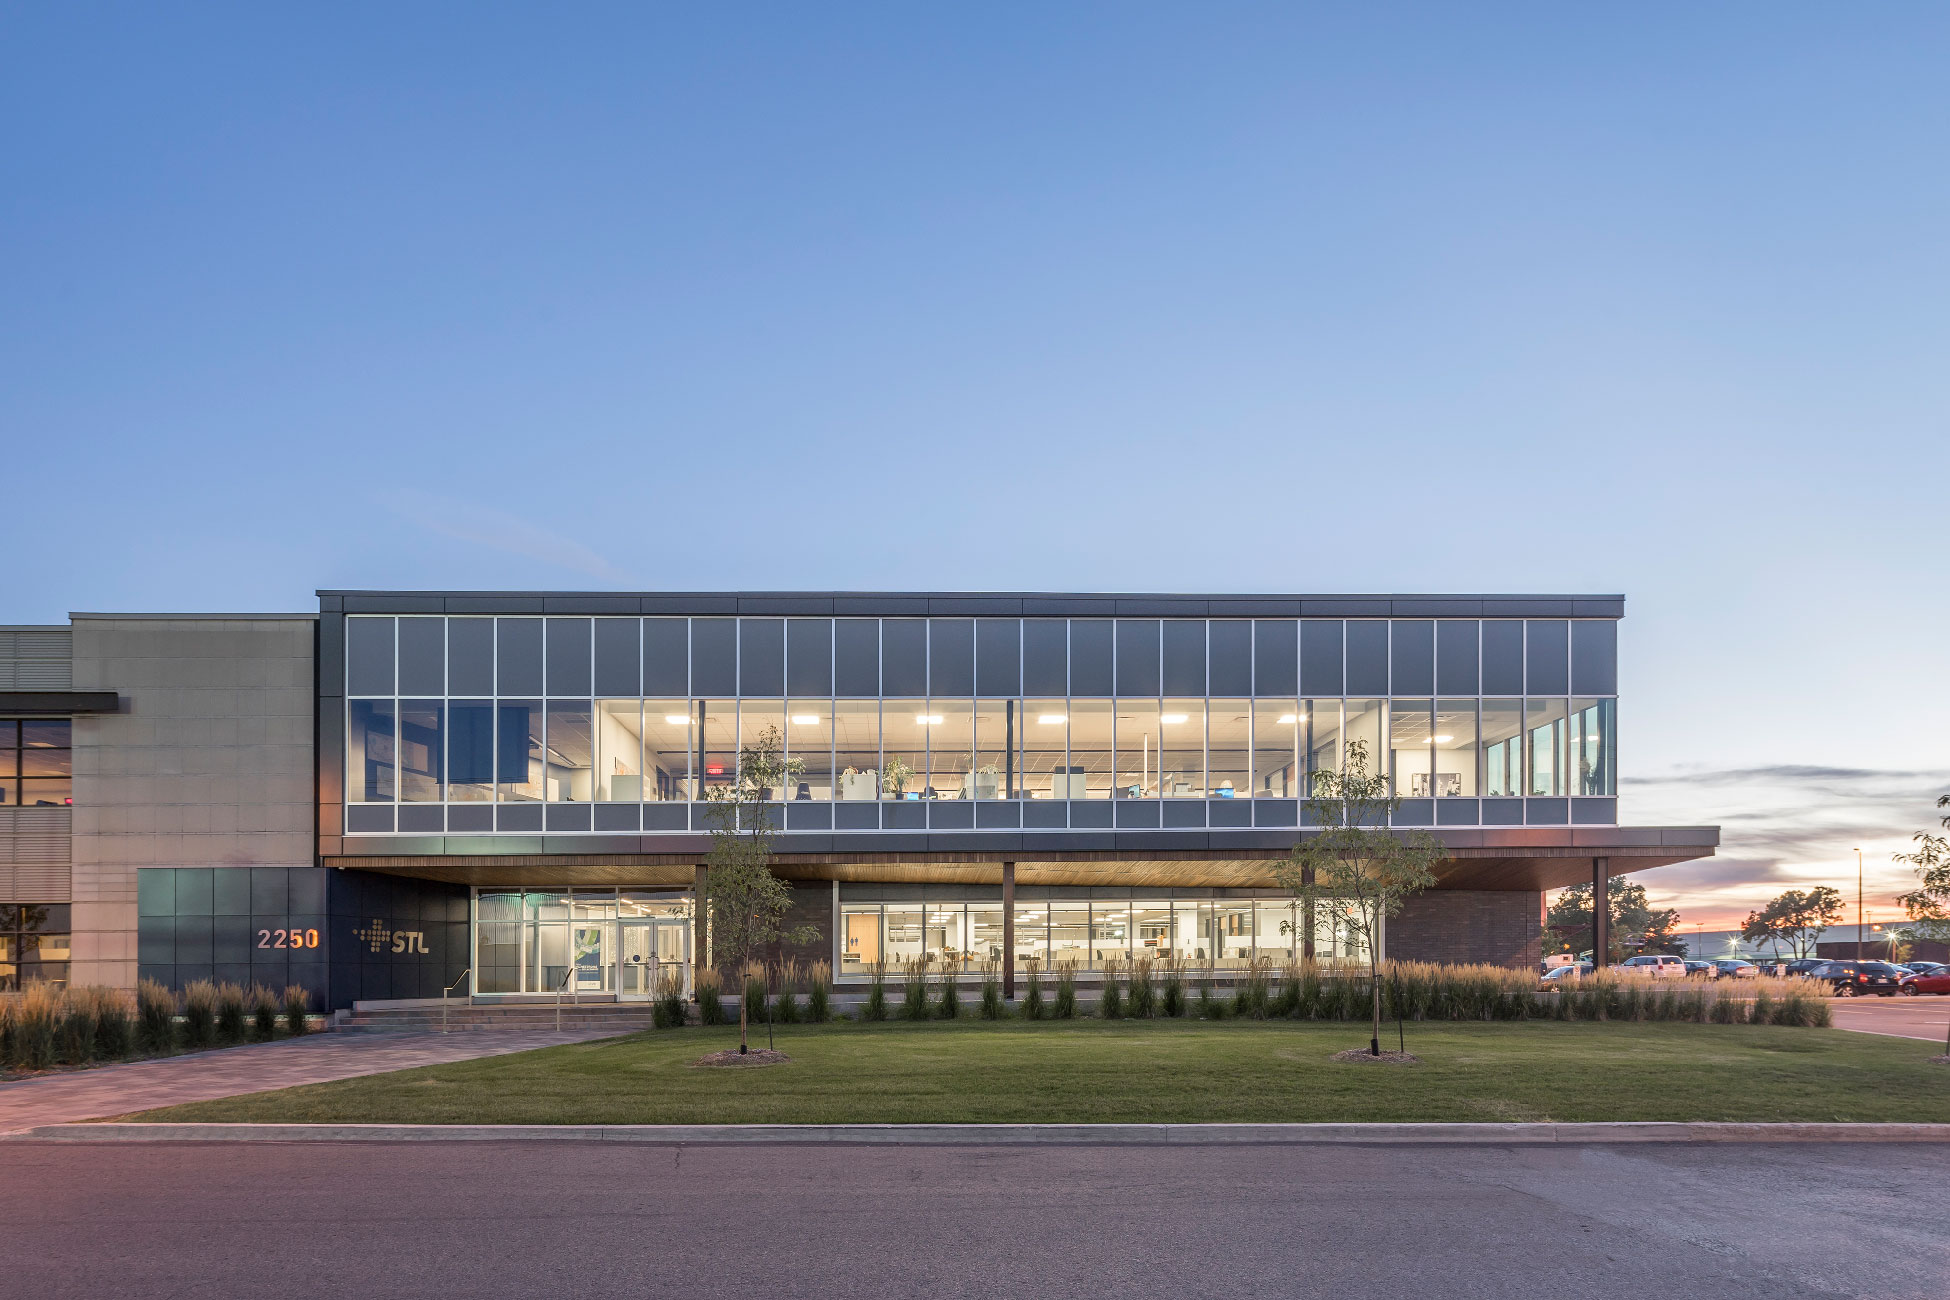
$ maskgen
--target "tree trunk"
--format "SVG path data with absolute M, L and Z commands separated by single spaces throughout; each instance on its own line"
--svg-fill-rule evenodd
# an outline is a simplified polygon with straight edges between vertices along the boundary
M 1372 1009 L 1371 1040 L 1370 1048 L 1371 1056 L 1379 1056 L 1378 1044 L 1379 1026 L 1381 1022 L 1381 992 L 1379 978 L 1378 961 L 1373 957 L 1371 940 L 1371 975 Z

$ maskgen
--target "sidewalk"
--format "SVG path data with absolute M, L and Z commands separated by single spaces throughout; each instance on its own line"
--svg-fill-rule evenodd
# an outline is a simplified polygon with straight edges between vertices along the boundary
M 333 1033 L 96 1068 L 0 1084 L 0 1134 L 19 1133 L 40 1126 L 125 1114 L 152 1108 L 599 1039 L 632 1031 L 611 1028 L 567 1031 L 384 1034 Z

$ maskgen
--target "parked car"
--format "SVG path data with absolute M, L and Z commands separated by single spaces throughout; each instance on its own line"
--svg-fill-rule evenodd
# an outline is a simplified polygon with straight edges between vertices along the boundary
M 1699 977 L 1710 978 L 1715 974 L 1714 962 L 1704 960 L 1686 959 L 1684 962 L 1686 975 L 1690 977 Z
M 1761 969 L 1754 963 L 1738 959 L 1718 959 L 1710 963 L 1715 978 L 1758 978 Z
M 1898 993 L 1908 996 L 1926 994 L 1950 995 L 1950 967 L 1938 966 L 1935 970 L 1906 976 L 1899 981 Z
M 1658 978 L 1680 978 L 1689 973 L 1685 959 L 1669 954 L 1643 954 L 1626 959 L 1613 968 L 1616 972 L 1624 974 L 1646 975 Z
M 1925 961 L 1912 961 L 1904 964 L 1908 969 L 1917 974 L 1937 974 L 1950 972 L 1950 967 L 1940 963 Z
M 1902 976 L 1890 963 L 1874 961 L 1829 961 L 1807 972 L 1807 977 L 1827 981 L 1836 997 L 1848 997 L 1869 995 L 1890 996 L 1897 994 Z
M 1592 964 L 1587 962 L 1559 965 L 1542 974 L 1542 988 L 1553 989 L 1578 980 L 1591 974 L 1594 968 Z

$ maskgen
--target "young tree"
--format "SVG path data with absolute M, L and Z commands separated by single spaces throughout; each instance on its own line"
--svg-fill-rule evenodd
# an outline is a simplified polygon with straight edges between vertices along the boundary
M 1757 911 L 1750 913 L 1741 931 L 1741 940 L 1751 943 L 1768 943 L 1778 957 L 1781 943 L 1787 943 L 1796 958 L 1808 957 L 1822 932 L 1841 918 L 1843 907 L 1841 895 L 1832 887 L 1820 886 L 1809 891 L 1787 890 Z
M 1609 933 L 1615 938 L 1630 935 L 1642 937 L 1642 951 L 1686 956 L 1689 948 L 1676 931 L 1680 915 L 1676 909 L 1652 909 L 1643 884 L 1623 879 L 1610 880 L 1607 890 Z M 1575 953 L 1594 947 L 1591 885 L 1582 884 L 1562 890 L 1550 906 L 1545 925 L 1548 950 Z M 1593 954 L 1594 967 L 1608 965 L 1609 954 Z
M 798 760 L 784 759 L 778 729 L 770 726 L 761 735 L 741 748 L 734 782 L 707 790 L 712 846 L 707 861 L 708 912 L 713 960 L 717 966 L 738 972 L 768 944 L 781 939 L 789 943 L 810 943 L 818 937 L 817 929 L 809 926 L 783 933 L 782 924 L 791 902 L 791 889 L 769 869 L 774 834 L 769 805 L 776 792 L 803 767 Z M 740 1054 L 748 1052 L 748 1010 L 740 985 Z
M 1897 896 L 1911 922 L 1904 930 L 1908 939 L 1950 943 L 1950 836 L 1918 831 L 1912 838 L 1917 848 L 1911 853 L 1894 855 L 1894 860 L 1913 865 L 1919 880 L 1919 888 Z M 1950 808 L 1950 794 L 1937 800 L 1936 808 Z M 1950 832 L 1950 814 L 1940 819 L 1944 829 Z
M 1274 872 L 1281 885 L 1309 905 L 1311 913 L 1334 918 L 1368 948 L 1372 990 L 1371 1055 L 1377 1055 L 1381 1014 L 1380 946 L 1385 918 L 1398 914 L 1409 896 L 1436 883 L 1432 868 L 1448 853 L 1443 843 L 1427 832 L 1398 833 L 1387 828 L 1390 816 L 1398 810 L 1402 799 L 1389 796 L 1387 775 L 1369 772 L 1365 742 L 1349 742 L 1342 770 L 1316 772 L 1312 794 L 1305 802 L 1308 823 L 1321 829 L 1295 847 Z

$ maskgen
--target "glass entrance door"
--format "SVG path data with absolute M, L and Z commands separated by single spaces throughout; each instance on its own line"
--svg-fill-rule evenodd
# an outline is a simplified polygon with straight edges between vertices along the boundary
M 619 990 L 624 997 L 647 998 L 655 996 L 664 977 L 672 977 L 679 981 L 681 991 L 686 997 L 690 993 L 689 970 L 690 922 L 684 919 L 656 919 L 620 922 Z

